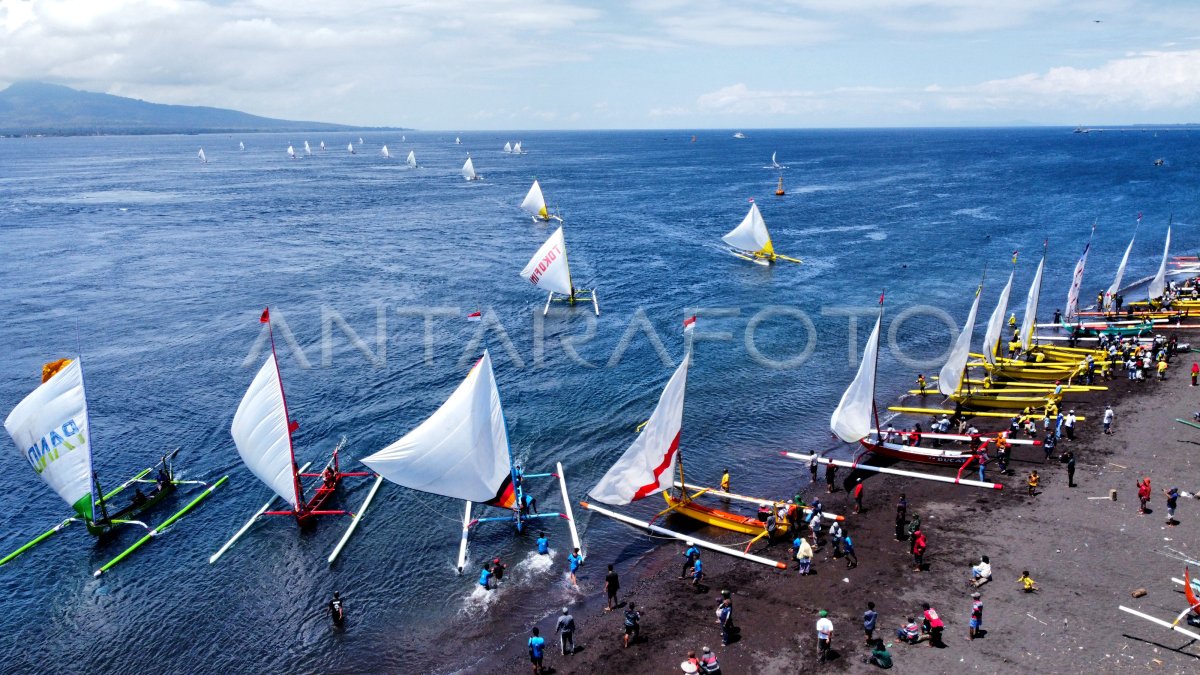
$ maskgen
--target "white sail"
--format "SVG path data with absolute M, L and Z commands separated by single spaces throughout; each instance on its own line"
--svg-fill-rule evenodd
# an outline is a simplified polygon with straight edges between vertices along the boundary
M 1151 281 L 1148 288 L 1148 295 L 1149 299 L 1157 299 L 1163 297 L 1165 290 L 1165 278 L 1168 261 L 1171 233 L 1171 228 L 1169 224 L 1164 245 L 1163 256 L 1158 270 L 1155 276 Z
M 381 149 L 381 155 L 385 158 L 390 158 L 390 154 L 388 149 L 386 145 L 383 145 Z
M 977 290 L 975 298 L 963 328 L 955 342 L 948 359 L 940 371 L 938 385 L 939 391 L 944 395 L 950 395 L 956 392 L 961 385 L 970 351 L 970 345 L 973 334 L 981 296 L 982 286 Z
M 455 142 L 455 144 L 461 144 L 461 141 L 459 137 L 456 137 Z
M 526 196 L 520 206 L 520 208 L 543 220 L 548 220 L 549 216 L 543 193 L 537 180 L 535 180 Z
M 1082 254 L 1077 262 L 1073 272 L 1072 281 L 1068 294 L 1067 302 L 1064 317 L 1069 320 L 1077 315 L 1078 311 L 1078 302 L 1080 290 L 1082 286 L 1083 278 L 1087 260 L 1090 250 L 1091 241 L 1089 237 L 1089 242 L 1086 244 Z
M 773 152 L 772 154 L 771 161 L 772 168 L 780 168 L 781 165 L 777 162 L 776 156 L 777 152 Z
M 408 155 L 406 160 L 407 164 L 410 168 L 417 168 L 417 161 L 415 157 L 415 151 L 411 151 Z
M 360 146 L 364 144 L 364 141 L 362 137 L 359 137 L 359 142 Z
M 1119 292 L 1123 277 L 1136 236 L 1136 231 L 1126 249 L 1119 265 L 1113 283 L 1105 294 L 1105 309 L 1111 309 L 1115 308 L 1115 297 Z
M 356 154 L 355 151 L 353 144 L 352 143 L 348 143 L 347 149 L 350 154 Z
M 522 145 L 520 141 L 516 141 L 513 146 L 513 154 L 523 154 Z
M 272 353 L 257 373 L 237 408 L 231 428 L 231 433 L 240 456 L 252 473 L 295 509 L 299 507 L 288 418 L 276 359 Z
M 464 178 L 469 181 L 478 179 L 473 164 L 472 160 L 468 155 L 468 157 L 462 168 L 461 172 Z
M 511 153 L 512 151 L 512 146 L 510 142 L 506 142 L 504 147 L 503 149 L 505 153 Z
M 207 161 L 205 153 L 203 148 L 200 148 L 198 152 L 198 156 L 199 160 L 203 163 L 207 163 Z
M 245 149 L 245 147 L 244 142 L 239 142 L 239 149 L 244 151 Z
M 723 241 L 736 249 L 752 252 L 761 252 L 769 253 L 773 252 L 771 241 L 765 223 L 756 204 L 752 202 L 748 213 L 737 227 L 722 237 Z
M 304 150 L 306 155 L 311 155 L 312 151 L 309 143 L 306 139 L 304 142 Z
M 830 420 L 830 428 L 840 439 L 848 443 L 855 443 L 869 436 L 873 427 L 875 382 L 879 339 L 882 317 L 881 313 L 864 349 L 863 356 L 856 376 L 844 393 Z
M 1031 348 L 1036 330 L 1036 317 L 1040 296 L 1045 258 L 1044 254 L 1035 273 L 1034 279 L 1027 296 L 1027 300 L 1020 330 L 1020 337 L 1022 349 L 1027 351 Z
M 503 412 L 489 354 L 487 351 L 445 403 L 425 421 L 400 439 L 362 460 L 364 464 L 392 482 L 416 490 L 474 502 L 492 502 L 506 498 L 501 492 L 511 478 L 511 462 Z
M 76 358 L 68 363 L 20 402 L 5 419 L 5 427 L 16 446 L 18 452 L 56 493 L 81 516 L 90 520 L 94 519 L 94 500 L 89 421 L 81 362 Z
M 690 362 L 689 352 L 666 385 L 651 416 L 635 440 L 589 493 L 593 500 L 612 505 L 624 505 L 667 489 L 673 485 L 678 457 L 687 375 Z
M 296 154 L 294 149 L 293 146 L 289 145 L 287 149 L 287 153 L 289 157 L 290 158 L 294 159 L 296 158 Z
M 1014 272 L 1010 272 L 1010 276 L 999 298 L 997 306 L 989 320 L 982 345 L 982 351 L 988 363 L 994 365 L 998 346 L 1005 319 L 1005 314 L 1011 290 Z
M 323 139 L 321 142 L 320 140 L 319 147 L 321 151 L 325 150 L 326 149 Z
M 522 271 L 521 275 L 539 288 L 565 295 L 571 295 L 574 291 L 570 275 L 563 229 L 561 225 L 537 251 Z

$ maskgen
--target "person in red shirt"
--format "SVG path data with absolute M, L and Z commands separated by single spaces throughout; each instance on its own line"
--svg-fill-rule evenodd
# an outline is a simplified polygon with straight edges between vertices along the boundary
M 863 490 L 862 479 L 858 478 L 852 492 L 852 495 L 855 502 L 853 513 L 857 514 L 861 512 L 862 508 Z
M 927 602 L 922 604 L 924 617 L 923 628 L 930 636 L 928 644 L 930 647 L 943 646 L 942 637 L 944 626 L 942 621 L 935 610 Z
M 927 541 L 923 531 L 918 530 L 914 532 L 913 539 L 912 552 L 914 559 L 914 571 L 918 572 L 922 571 L 924 554 L 927 548 Z
M 1197 380 L 1200 375 L 1200 362 L 1196 363 L 1193 363 L 1191 369 L 1191 386 L 1197 386 Z
M 1139 513 L 1144 515 L 1146 512 L 1146 508 L 1152 494 L 1151 487 L 1151 483 L 1149 477 L 1143 477 L 1143 479 L 1137 483 L 1138 488 L 1137 492 L 1140 503 Z

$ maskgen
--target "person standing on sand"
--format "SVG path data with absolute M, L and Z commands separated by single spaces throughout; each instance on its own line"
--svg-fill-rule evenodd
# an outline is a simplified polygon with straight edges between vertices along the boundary
M 1167 498 L 1166 503 L 1167 510 L 1166 525 L 1173 527 L 1177 524 L 1174 518 L 1178 499 L 1180 495 L 1178 488 L 1174 487 L 1164 492 Z
M 1074 411 L 1072 408 L 1068 413 L 1063 422 L 1063 427 L 1067 440 L 1072 441 L 1074 440 L 1074 430 L 1077 419 Z
M 605 579 L 604 588 L 607 598 L 607 603 L 604 612 L 609 612 L 618 606 L 617 594 L 620 587 L 619 578 L 618 574 L 614 571 L 614 566 L 610 563 Z
M 819 618 L 816 623 L 817 639 L 817 644 L 819 656 L 819 662 L 823 662 L 828 661 L 834 627 L 832 621 L 828 618 L 829 612 L 823 609 L 819 611 Z
M 921 528 L 920 515 L 915 513 L 913 518 L 909 523 L 906 529 L 907 538 L 911 540 Z
M 983 604 L 981 599 L 981 595 L 978 591 L 972 594 L 973 601 L 970 615 L 968 640 L 973 641 L 977 636 L 982 625 L 983 611 Z
M 914 532 L 913 537 L 912 552 L 914 560 L 914 571 L 921 572 L 924 564 L 924 555 L 927 549 L 927 541 L 923 531 L 918 529 Z
M 905 494 L 901 493 L 896 506 L 895 529 L 895 537 L 897 541 L 903 541 L 906 537 L 905 527 L 907 524 L 907 500 Z
M 811 483 L 814 484 L 817 482 L 818 466 L 817 456 L 814 453 L 810 458 L 808 463 L 811 480 Z
M 702 648 L 702 654 L 700 658 L 700 672 L 706 675 L 720 675 L 720 665 L 716 655 L 711 650 L 708 646 Z
M 1036 470 L 1032 470 L 1027 479 L 1028 496 L 1035 496 L 1040 483 L 1040 476 Z
M 687 542 L 688 547 L 683 554 L 685 558 L 679 577 L 680 579 L 684 579 L 691 574 L 695 566 L 695 561 L 700 557 L 700 550 L 692 540 Z
M 540 635 L 539 627 L 532 627 L 532 635 L 528 642 L 529 655 L 534 674 L 539 675 L 543 673 L 543 664 L 545 640 Z
M 986 479 L 986 473 L 987 465 L 989 461 L 989 457 L 985 446 L 979 450 L 977 458 L 979 481 L 983 483 Z
M 698 588 L 703 580 L 704 576 L 702 561 L 698 556 L 695 560 L 691 578 L 692 576 L 692 586 Z
M 640 634 L 640 613 L 636 611 L 635 604 L 631 602 L 628 606 L 624 613 L 624 648 L 628 648 L 633 641 L 635 643 Z
M 1146 509 L 1152 494 L 1150 480 L 1148 477 L 1143 477 L 1137 484 L 1137 495 L 1140 502 L 1139 513 L 1143 515 L 1147 513 Z
M 575 630 L 575 623 L 574 619 L 570 614 L 567 607 L 562 607 L 562 614 L 559 618 L 556 626 L 556 630 L 560 635 L 560 645 L 563 656 L 575 654 L 575 645 L 573 637 Z
M 842 553 L 842 546 L 843 528 L 840 522 L 835 521 L 830 525 L 829 533 L 832 549 L 832 555 L 834 559 L 841 557 Z
M 716 619 L 721 628 L 721 632 L 722 646 L 728 646 L 730 638 L 730 631 L 732 627 L 732 605 L 730 600 L 726 599 L 721 602 L 716 612 Z
M 857 568 L 858 563 L 852 539 L 849 532 L 845 532 L 843 538 L 842 542 L 844 553 L 847 559 L 847 569 Z
M 821 518 L 814 516 L 809 520 L 809 525 L 812 541 L 812 546 L 814 549 L 819 547 L 819 538 L 821 530 Z
M 858 514 L 862 511 L 863 494 L 864 488 L 862 482 L 862 477 L 856 479 L 856 483 L 852 493 L 855 505 L 853 513 Z
M 1200 376 L 1200 362 L 1194 362 L 1191 367 L 1191 386 L 1193 387 L 1197 386 L 1197 381 Z
M 573 586 L 578 587 L 576 575 L 577 570 L 584 560 L 579 548 L 574 548 L 572 554 L 567 557 L 567 560 L 569 568 L 569 577 Z
M 811 564 L 814 553 L 812 548 L 807 541 L 800 536 L 797 536 L 793 543 L 794 556 L 797 561 L 799 574 L 805 576 L 809 574 L 811 570 Z
M 837 469 L 836 465 L 828 464 L 825 471 L 825 479 L 827 486 L 827 492 L 831 494 L 835 491 L 835 484 Z
M 1076 467 L 1076 459 L 1072 450 L 1068 449 L 1062 456 L 1063 460 L 1066 464 L 1068 477 L 1068 488 L 1074 488 L 1075 486 L 1074 478 Z
M 873 636 L 877 626 L 878 614 L 875 610 L 875 602 L 867 602 L 867 609 L 863 615 L 863 627 L 865 635 L 865 642 L 869 645 L 873 640 Z
M 1115 415 L 1112 409 L 1111 405 L 1107 405 L 1102 417 L 1103 429 L 1103 433 L 1107 435 L 1111 435 L 1111 428 Z

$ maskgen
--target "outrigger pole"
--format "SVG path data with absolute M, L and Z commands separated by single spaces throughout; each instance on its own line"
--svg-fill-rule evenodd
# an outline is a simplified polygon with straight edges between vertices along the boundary
M 1194 640 L 1200 640 L 1200 634 L 1188 630 L 1161 619 L 1124 606 L 1118 606 L 1119 610 L 1138 617 L 1187 636 Z
M 342 550 L 357 527 L 374 497 L 381 485 L 383 477 L 375 474 L 376 479 L 358 512 L 350 514 L 352 520 L 350 525 L 328 558 L 328 563 L 332 565 Z
M 246 533 L 249 529 L 267 510 L 280 497 L 274 496 L 257 511 L 237 532 L 234 536 L 230 539 L 214 554 L 209 559 L 210 564 L 215 563 L 240 537 Z M 310 462 L 301 467 L 300 471 L 305 471 L 312 464 Z
M 989 489 L 1002 490 L 1004 485 L 998 483 L 983 482 L 975 480 L 964 479 L 882 467 L 854 462 L 830 459 L 814 454 L 803 454 L 787 452 L 781 452 L 780 454 L 789 458 L 804 461 L 810 461 L 815 457 L 818 463 L 863 470 L 880 473 L 961 485 Z

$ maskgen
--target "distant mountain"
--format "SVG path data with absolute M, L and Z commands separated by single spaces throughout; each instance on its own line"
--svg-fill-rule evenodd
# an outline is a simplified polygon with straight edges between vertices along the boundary
M 76 90 L 68 87 L 38 82 L 22 82 L 13 84 L 0 93 L 0 135 L 25 135 L 36 134 L 59 135 L 190 133 L 266 132 L 275 131 L 356 131 L 378 129 L 316 122 L 279 120 L 221 108 L 158 104 L 119 96 Z

